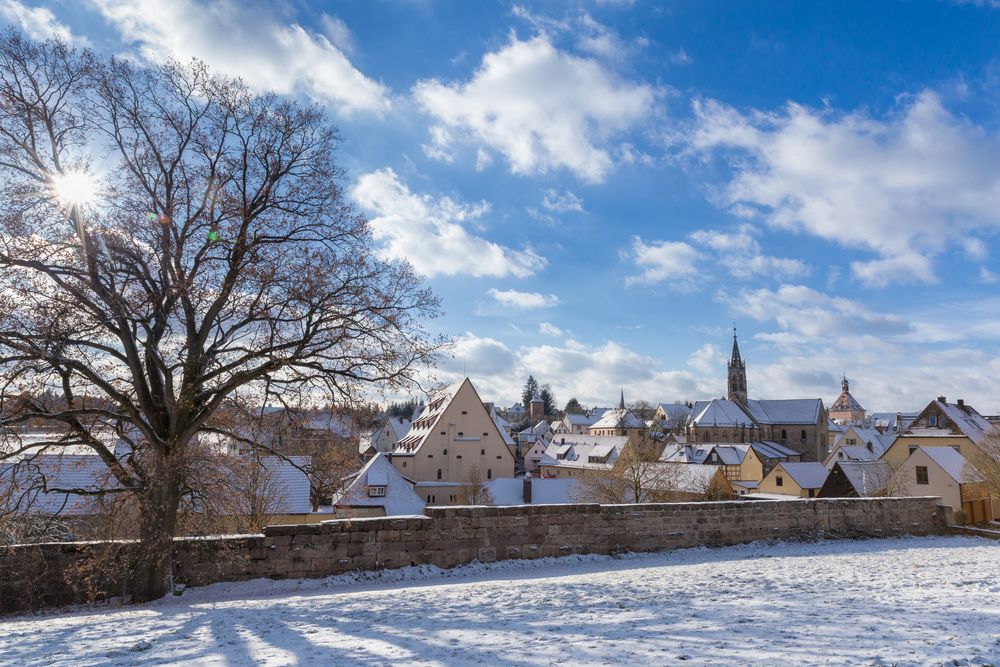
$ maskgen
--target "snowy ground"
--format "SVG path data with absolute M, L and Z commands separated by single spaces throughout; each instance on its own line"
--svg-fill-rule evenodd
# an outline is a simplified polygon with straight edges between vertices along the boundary
M 0 664 L 121 665 L 156 663 L 217 664 L 473 664 L 525 666 L 551 664 L 782 664 L 973 665 L 1000 663 L 1000 542 L 954 537 L 739 546 L 619 557 L 576 557 L 470 566 L 444 572 L 431 568 L 413 568 L 374 575 L 336 577 L 324 580 L 222 584 L 187 591 L 183 596 L 140 607 L 0 619 Z

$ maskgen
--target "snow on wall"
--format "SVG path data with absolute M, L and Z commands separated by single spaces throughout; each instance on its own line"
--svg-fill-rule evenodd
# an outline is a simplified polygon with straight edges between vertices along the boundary
M 316 524 L 267 527 L 261 536 L 175 540 L 173 572 L 176 582 L 194 586 L 259 578 L 316 578 L 352 571 L 389 569 L 424 564 L 447 568 L 466 563 L 597 553 L 643 552 L 699 546 L 723 546 L 765 539 L 805 539 L 942 534 L 947 533 L 952 511 L 933 497 L 912 498 L 804 499 L 767 502 L 716 502 L 625 505 L 572 504 L 501 507 L 427 507 L 422 516 L 327 521 Z M 81 600 L 64 575 L 78 559 L 87 557 L 90 550 L 131 548 L 127 542 L 35 545 L 0 549 L 0 612 L 18 611 L 35 606 L 55 606 Z M 34 569 L 45 576 L 26 576 L 17 570 L 29 552 Z M 120 584 L 112 581 L 107 590 L 121 591 Z

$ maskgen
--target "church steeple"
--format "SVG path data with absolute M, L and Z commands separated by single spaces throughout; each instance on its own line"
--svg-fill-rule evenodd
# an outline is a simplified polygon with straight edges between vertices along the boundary
M 624 410 L 625 408 L 624 393 L 623 388 L 621 391 L 621 395 L 619 407 L 620 410 Z
M 728 399 L 741 404 L 746 405 L 747 401 L 747 390 L 745 364 L 741 357 L 738 345 L 735 325 L 733 331 L 733 345 L 731 358 L 727 365 L 728 375 Z
M 846 378 L 846 374 L 844 374 L 843 377 L 841 385 L 842 387 L 842 392 L 845 393 L 849 393 L 849 383 L 847 379 Z

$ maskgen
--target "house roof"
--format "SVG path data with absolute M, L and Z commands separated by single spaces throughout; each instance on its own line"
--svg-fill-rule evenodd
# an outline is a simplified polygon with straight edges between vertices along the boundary
M 838 461 L 835 467 L 839 466 L 844 475 L 854 488 L 860 497 L 870 496 L 882 490 L 892 475 L 892 470 L 888 463 L 881 460 L 875 461 Z
M 771 459 L 780 459 L 800 456 L 800 453 L 776 442 L 772 441 L 760 441 L 749 444 L 760 457 Z
M 930 447 L 918 447 L 918 450 L 923 452 L 947 474 L 959 483 L 971 483 L 983 481 L 983 477 L 961 454 L 950 447 L 943 447 L 934 446 Z
M 697 427 L 718 426 L 753 426 L 753 419 L 738 403 L 725 399 L 714 399 L 710 401 L 700 401 L 695 403 L 692 413 L 691 423 Z
M 642 428 L 645 424 L 638 416 L 631 412 L 618 408 L 606 411 L 597 421 L 590 425 L 590 429 L 637 428 Z
M 655 490 L 662 490 L 679 491 L 689 493 L 703 493 L 721 468 L 717 465 L 698 465 L 674 462 L 658 462 L 647 467 L 648 475 L 645 483 Z
M 864 409 L 852 395 L 847 391 L 843 391 L 840 395 L 829 408 L 829 412 L 860 412 L 864 413 Z
M 616 461 L 628 440 L 627 436 L 572 435 L 574 436 L 559 436 L 548 445 L 540 461 L 540 465 L 547 466 L 561 466 L 577 468 L 596 468 L 605 469 Z M 606 463 L 590 463 L 589 458 L 594 450 L 605 451 L 607 446 L 611 446 Z M 563 460 L 557 457 L 560 453 L 566 456 Z M 603 458 L 605 454 L 597 454 Z
M 426 504 L 414 491 L 409 481 L 396 470 L 386 456 L 379 453 L 368 462 L 357 474 L 351 484 L 333 500 L 335 505 L 345 507 L 383 507 L 387 516 L 420 514 Z M 368 486 L 386 486 L 385 497 L 369 497 Z
M 821 488 L 826 479 L 829 471 L 819 462 L 782 462 L 779 465 L 795 482 L 802 489 Z
M 815 399 L 748 400 L 747 405 L 748 411 L 759 424 L 813 424 L 818 423 L 822 412 L 822 399 Z
M 567 504 L 576 502 L 575 497 L 579 488 L 578 480 L 571 478 L 548 478 L 534 477 L 530 479 L 531 489 L 531 504 Z M 496 505 L 521 505 L 525 504 L 523 496 L 525 478 L 499 478 L 486 482 L 486 487 L 489 491 Z
M 261 464 L 273 485 L 271 491 L 274 495 L 275 504 L 271 511 L 277 514 L 302 514 L 311 512 L 312 507 L 310 497 L 310 482 L 308 476 L 302 469 L 311 463 L 311 457 L 305 456 L 289 457 L 287 461 L 278 457 L 269 456 L 261 458 Z

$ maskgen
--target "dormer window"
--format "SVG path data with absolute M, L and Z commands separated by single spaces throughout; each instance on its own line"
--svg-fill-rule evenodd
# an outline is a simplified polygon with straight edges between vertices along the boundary
M 368 488 L 368 493 L 369 497 L 385 497 L 386 493 L 386 485 L 370 485 Z

